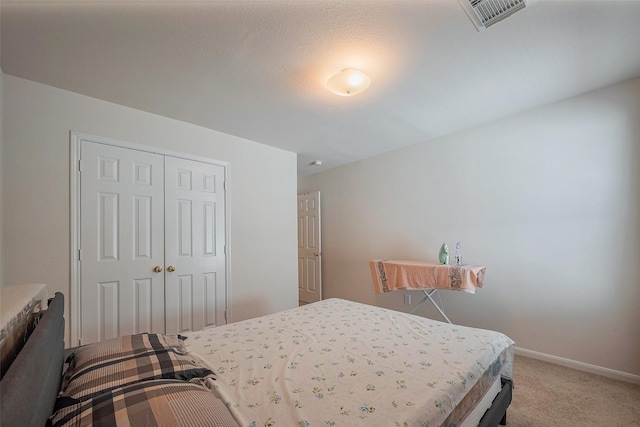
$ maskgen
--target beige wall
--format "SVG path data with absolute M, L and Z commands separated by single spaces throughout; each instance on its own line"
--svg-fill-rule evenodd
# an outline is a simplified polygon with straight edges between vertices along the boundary
M 4 284 L 9 285 L 32 282 L 48 283 L 51 292 L 60 291 L 66 294 L 68 308 L 70 285 L 70 179 L 69 170 L 70 148 L 70 130 L 202 156 L 230 163 L 228 188 L 230 192 L 230 273 L 231 317 L 235 321 L 297 306 L 296 154 L 200 127 L 113 104 L 4 74 L 3 81 L 2 178 L 3 187 L 2 200 L 4 269 L 2 273 Z
M 406 311 L 412 307 L 403 304 L 403 292 L 375 295 L 368 267 L 368 259 L 419 259 L 436 261 L 440 244 L 447 242 L 451 250 L 458 240 L 462 242 L 464 261 L 487 266 L 485 286 L 474 295 L 452 292 L 440 292 L 448 316 L 457 323 L 502 331 L 514 339 L 520 348 L 640 376 L 640 309 L 640 167 L 640 78 L 430 142 L 402 149 L 299 180 L 298 192 L 322 191 L 323 274 L 325 298 L 340 297 Z M 439 319 L 431 307 L 418 312 Z M 413 306 L 421 296 L 413 292 Z

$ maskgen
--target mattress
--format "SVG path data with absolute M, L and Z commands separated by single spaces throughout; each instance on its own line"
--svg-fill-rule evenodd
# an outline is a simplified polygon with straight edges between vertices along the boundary
M 218 378 L 210 384 L 212 389 L 225 403 L 241 426 L 284 425 L 289 426 L 336 425 L 362 426 L 381 425 L 422 426 L 459 425 L 500 375 L 512 379 L 513 341 L 501 333 L 449 324 L 413 315 L 339 299 L 329 299 L 278 313 L 187 334 L 186 344 L 190 352 L 198 356 L 216 372 Z

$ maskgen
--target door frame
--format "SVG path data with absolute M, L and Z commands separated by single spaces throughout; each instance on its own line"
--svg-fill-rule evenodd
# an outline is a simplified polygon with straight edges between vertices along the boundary
M 221 166 L 224 168 L 225 237 L 225 299 L 226 321 L 229 322 L 232 317 L 230 309 L 231 279 L 230 261 L 231 257 L 230 232 L 230 206 L 229 163 L 195 155 L 98 136 L 81 132 L 71 131 L 70 136 L 70 269 L 70 293 L 69 314 L 71 348 L 80 344 L 81 333 L 80 328 L 81 323 L 80 306 L 80 256 L 80 169 L 81 142 L 85 141 L 162 155 L 169 156 Z

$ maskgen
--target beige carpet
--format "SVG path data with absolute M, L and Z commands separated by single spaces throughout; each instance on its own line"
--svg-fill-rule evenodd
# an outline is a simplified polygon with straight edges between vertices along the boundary
M 516 356 L 514 364 L 514 376 L 515 388 L 512 402 L 507 413 L 507 427 L 574 426 L 586 427 L 599 426 L 615 427 L 640 426 L 640 385 L 615 380 L 600 376 L 521 356 Z

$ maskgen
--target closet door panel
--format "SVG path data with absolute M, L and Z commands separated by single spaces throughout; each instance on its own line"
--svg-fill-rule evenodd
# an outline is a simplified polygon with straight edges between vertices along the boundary
M 87 141 L 83 141 L 81 147 L 81 168 L 80 205 L 81 211 L 80 240 L 81 258 L 80 262 L 81 342 L 85 344 L 124 335 L 142 332 L 164 332 L 164 273 L 154 271 L 155 266 L 164 266 L 164 158 L 160 155 Z
M 216 278 L 225 277 L 224 188 L 224 167 L 196 161 L 170 157 L 165 159 L 165 197 L 166 201 L 165 224 L 165 256 L 167 268 L 166 279 L 166 321 L 167 333 L 176 333 L 188 330 L 196 330 L 225 323 L 225 314 L 226 298 L 217 285 Z

